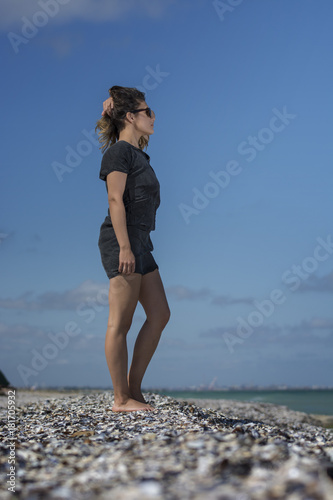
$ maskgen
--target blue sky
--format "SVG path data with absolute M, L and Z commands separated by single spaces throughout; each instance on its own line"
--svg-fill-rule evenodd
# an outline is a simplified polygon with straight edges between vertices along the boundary
M 147 150 L 161 185 L 161 204 L 157 213 L 157 227 L 151 236 L 172 315 L 144 378 L 143 387 L 226 386 L 245 384 L 332 385 L 333 329 L 332 130 L 332 94 L 333 72 L 331 61 L 333 4 L 329 1 L 299 0 L 207 1 L 85 0 L 20 1 L 3 0 L 0 7 L 2 78 L 1 120 L 0 319 L 1 346 L 0 367 L 14 386 L 89 386 L 112 387 L 103 349 L 108 313 L 107 297 L 108 281 L 101 264 L 98 246 L 99 229 L 108 211 L 105 185 L 99 178 L 101 155 L 93 130 L 111 85 L 135 86 L 146 92 L 146 101 L 156 113 L 155 130 Z M 129 360 L 145 314 L 139 303 L 128 338 Z

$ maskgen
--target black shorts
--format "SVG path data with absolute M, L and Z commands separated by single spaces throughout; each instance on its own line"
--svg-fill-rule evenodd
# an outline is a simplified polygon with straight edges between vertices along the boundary
M 154 248 L 150 236 L 150 231 L 146 231 L 133 226 L 127 226 L 128 234 L 132 251 L 135 257 L 135 273 L 139 273 L 143 275 L 158 269 L 158 266 L 151 253 Z M 119 266 L 119 254 L 120 250 L 114 229 L 108 220 L 106 219 L 101 226 L 98 244 L 101 256 L 102 265 L 109 279 L 121 274 L 118 270 Z

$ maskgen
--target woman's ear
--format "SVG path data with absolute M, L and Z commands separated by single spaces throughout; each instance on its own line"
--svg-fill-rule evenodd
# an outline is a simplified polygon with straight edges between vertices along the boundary
M 126 115 L 127 120 L 131 123 L 134 121 L 134 116 L 131 112 L 127 112 Z

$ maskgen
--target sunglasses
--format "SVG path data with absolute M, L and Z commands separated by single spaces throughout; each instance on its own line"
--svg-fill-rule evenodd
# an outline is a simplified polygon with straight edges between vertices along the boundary
M 131 113 L 137 113 L 141 111 L 146 111 L 146 115 L 151 118 L 155 116 L 155 115 L 154 111 L 150 110 L 152 109 L 148 107 L 146 108 L 144 108 L 131 111 Z

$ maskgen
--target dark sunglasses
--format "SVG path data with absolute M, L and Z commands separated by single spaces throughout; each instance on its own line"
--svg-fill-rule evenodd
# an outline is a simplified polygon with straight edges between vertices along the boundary
M 155 116 L 155 115 L 154 111 L 150 110 L 152 109 L 148 107 L 146 108 L 144 108 L 131 111 L 131 113 L 137 113 L 141 111 L 146 111 L 146 115 L 151 118 L 153 117 L 151 116 Z

